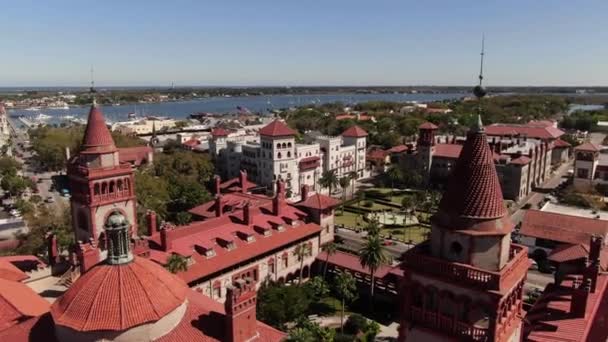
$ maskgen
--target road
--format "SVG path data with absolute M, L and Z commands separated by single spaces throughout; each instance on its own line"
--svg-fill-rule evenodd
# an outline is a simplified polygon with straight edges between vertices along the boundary
M 21 128 L 22 125 L 17 121 L 12 119 L 8 119 L 12 132 L 13 146 L 15 153 L 14 157 L 18 161 L 22 163 L 23 167 L 21 173 L 24 176 L 29 178 L 34 177 L 38 180 L 42 180 L 37 185 L 39 191 L 38 195 L 42 197 L 45 200 L 51 196 L 53 203 L 67 203 L 67 198 L 63 197 L 56 191 L 51 191 L 52 183 L 52 177 L 59 174 L 56 172 L 42 172 L 37 170 L 33 163 L 33 153 L 28 149 L 29 143 L 29 136 L 26 129 Z

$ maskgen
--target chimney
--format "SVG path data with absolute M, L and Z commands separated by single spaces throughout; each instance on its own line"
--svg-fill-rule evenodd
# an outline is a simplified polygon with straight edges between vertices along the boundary
M 281 213 L 281 206 L 284 204 L 285 200 L 285 185 L 283 181 L 281 180 L 277 180 L 276 185 L 276 194 L 274 198 L 273 199 L 273 214 L 278 217 Z
M 222 196 L 220 195 L 216 195 L 215 200 L 215 209 L 216 217 L 220 217 L 223 215 Z
M 172 240 L 170 236 L 168 236 L 169 232 L 168 234 L 169 226 L 164 224 L 162 228 L 161 226 L 160 234 L 161 238 L 161 248 L 163 251 L 167 251 L 171 249 L 172 247 Z
M 584 278 L 582 283 L 578 287 L 573 289 L 571 301 L 570 314 L 577 318 L 584 318 L 586 310 L 588 298 L 591 286 L 591 279 L 587 278 Z
M 220 176 L 216 175 L 215 175 L 214 179 L 215 183 L 215 189 L 216 195 L 220 195 L 221 194 L 221 190 L 220 183 L 221 185 L 221 180 Z
M 247 173 L 245 170 L 241 170 L 239 176 L 239 181 L 242 193 L 246 193 L 247 192 L 246 187 L 247 177 Z
M 243 218 L 244 224 L 249 225 L 251 224 L 250 202 L 248 201 L 247 201 L 244 206 L 243 209 Z
M 235 280 L 232 285 L 227 286 L 227 291 L 226 300 L 224 304 L 226 313 L 225 336 L 227 342 L 243 342 L 253 340 L 258 334 L 257 329 L 256 306 L 256 298 L 255 283 L 249 278 Z
M 53 266 L 59 262 L 59 254 L 57 246 L 57 239 L 55 234 L 50 232 L 47 236 L 47 241 L 48 253 L 49 263 L 52 267 Z
M 148 210 L 146 214 L 147 228 L 147 232 L 148 236 L 153 236 L 157 230 L 157 217 L 155 212 L 150 210 Z
M 590 289 L 591 293 L 595 293 L 596 288 L 597 284 L 597 279 L 599 274 L 600 262 L 600 254 L 603 247 L 603 238 L 601 237 L 592 236 L 590 242 L 590 246 L 589 259 L 590 265 L 588 266 L 587 273 L 591 281 L 591 285 Z
M 308 185 L 304 184 L 301 189 L 301 200 L 302 202 L 306 200 L 308 197 L 309 189 Z

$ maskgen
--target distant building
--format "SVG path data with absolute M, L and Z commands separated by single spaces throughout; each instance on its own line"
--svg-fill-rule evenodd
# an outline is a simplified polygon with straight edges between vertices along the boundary
M 114 123 L 111 129 L 125 135 L 143 135 L 152 134 L 154 130 L 159 131 L 174 128 L 177 121 L 173 119 L 157 118 L 147 118 L 143 119 L 128 121 Z
M 558 148 L 560 152 L 554 153 L 554 143 L 560 139 L 550 140 L 521 136 L 511 131 L 513 134 L 486 136 L 491 148 L 495 164 L 505 199 L 518 201 L 527 196 L 535 187 L 539 186 L 551 176 L 551 168 L 568 159 L 568 146 L 560 143 Z M 400 152 L 399 157 L 402 168 L 416 170 L 429 182 L 436 184 L 444 184 L 454 168 L 456 161 L 460 155 L 463 147 L 463 138 L 454 136 L 450 137 L 436 137 L 438 127 L 431 123 L 424 123 L 419 128 L 419 137 L 415 147 L 407 148 L 407 153 Z M 558 164 L 552 164 L 554 156 Z
M 321 191 L 318 182 L 324 171 L 333 170 L 338 177 L 357 173 L 357 178 L 367 177 L 366 164 L 366 140 L 367 134 L 364 130 L 357 126 L 352 127 L 343 132 L 342 136 L 317 136 L 310 138 L 308 143 L 296 143 L 296 132 L 281 121 L 276 120 L 259 130 L 259 135 L 231 137 L 228 131 L 218 127 L 212 131 L 212 137 L 210 141 L 209 150 L 214 161 L 218 172 L 224 178 L 232 178 L 237 177 L 240 170 L 246 170 L 253 181 L 260 186 L 273 191 L 276 180 L 283 180 L 286 184 L 288 197 L 299 197 L 302 186 L 307 185 L 313 191 Z
M 595 188 L 599 185 L 600 190 L 607 193 L 608 179 L 608 150 L 602 146 L 592 143 L 585 143 L 574 148 L 575 161 L 574 164 L 574 177 L 573 184 L 575 188 L 580 191 L 586 191 Z

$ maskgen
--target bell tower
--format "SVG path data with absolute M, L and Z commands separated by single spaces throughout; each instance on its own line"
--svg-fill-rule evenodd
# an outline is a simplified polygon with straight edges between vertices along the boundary
M 101 110 L 94 100 L 91 107 L 80 152 L 68 162 L 68 175 L 71 192 L 71 210 L 75 239 L 82 250 L 87 252 L 87 264 L 82 267 L 86 270 L 91 264 L 106 258 L 107 254 L 108 239 L 104 225 L 111 213 L 118 212 L 131 222 L 129 236 L 137 233 L 136 207 L 134 187 L 134 176 L 131 166 L 127 163 L 120 164 L 119 159 L 119 152 L 107 127 Z
M 523 289 L 529 265 L 526 248 L 512 243 L 510 236 L 514 226 L 503 201 L 503 196 L 490 147 L 482 124 L 480 107 L 477 122 L 470 129 L 437 212 L 431 219 L 431 238 L 407 251 L 404 256 L 404 278 L 401 290 L 402 299 L 401 306 L 402 320 L 399 333 L 399 341 L 481 341 L 514 342 L 522 340 L 522 319 Z M 473 90 L 479 101 L 486 94 L 481 84 L 482 76 L 480 71 L 480 84 Z
M 417 152 L 418 168 L 424 181 L 427 182 L 430 180 L 430 175 L 432 163 L 432 160 L 435 148 L 435 134 L 438 128 L 437 126 L 429 122 L 419 125 L 419 135 L 416 148 Z

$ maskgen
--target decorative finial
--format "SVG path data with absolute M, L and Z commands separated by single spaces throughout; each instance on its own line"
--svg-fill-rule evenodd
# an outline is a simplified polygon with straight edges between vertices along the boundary
M 479 79 L 479 83 L 473 90 L 474 95 L 479 99 L 480 99 L 486 95 L 487 93 L 482 83 L 483 81 L 483 69 L 485 50 L 485 37 L 486 36 L 482 35 L 482 43 L 480 57 L 481 55 L 480 62 L 480 72 L 478 77 Z
M 478 133 L 483 132 L 484 132 L 484 128 L 481 116 L 482 115 L 478 114 L 476 123 L 471 127 L 471 131 Z
M 90 69 L 91 84 L 90 89 L 89 91 L 92 97 L 92 106 L 95 107 L 97 106 L 96 98 L 95 93 L 97 92 L 95 88 L 94 75 L 94 70 L 92 65 Z

